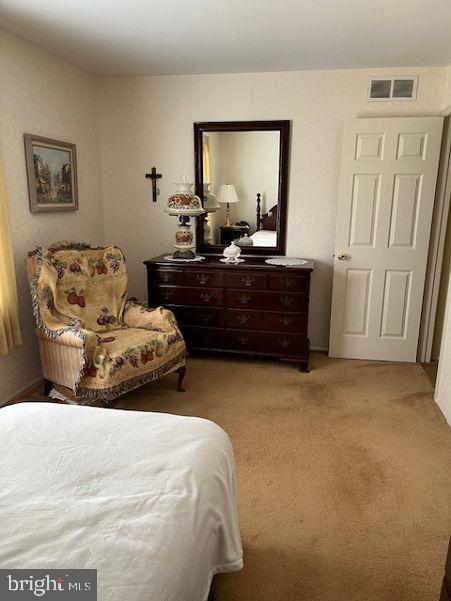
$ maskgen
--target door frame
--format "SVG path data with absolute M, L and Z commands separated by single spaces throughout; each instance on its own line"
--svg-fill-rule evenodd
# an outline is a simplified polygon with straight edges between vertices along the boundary
M 451 192 L 451 106 L 442 112 L 445 117 L 437 184 L 432 222 L 423 301 L 423 306 L 417 352 L 417 361 L 427 363 L 431 362 L 431 356 L 439 292 L 447 223 L 450 208 Z

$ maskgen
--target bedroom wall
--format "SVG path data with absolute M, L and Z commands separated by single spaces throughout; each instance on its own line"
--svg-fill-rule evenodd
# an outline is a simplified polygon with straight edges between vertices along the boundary
M 3 154 L 17 278 L 23 339 L 23 345 L 16 347 L 6 356 L 0 356 L 0 404 L 22 391 L 40 377 L 40 368 L 24 262 L 27 252 L 39 244 L 46 244 L 61 239 L 83 239 L 97 244 L 103 242 L 103 220 L 100 187 L 100 172 L 95 107 L 95 82 L 94 78 L 15 36 L 0 31 L 0 143 Z M 78 164 L 79 212 L 42 214 L 31 214 L 29 210 L 23 136 L 25 132 L 76 143 Z
M 106 239 L 122 246 L 127 254 L 131 288 L 135 294 L 145 297 L 145 271 L 142 260 L 171 249 L 176 220 L 163 212 L 165 199 L 175 190 L 174 183 L 182 173 L 193 177 L 193 122 L 212 120 L 292 119 L 292 135 L 289 198 L 287 254 L 313 258 L 317 264 L 312 280 L 310 335 L 313 348 L 326 348 L 328 343 L 337 193 L 343 124 L 349 119 L 361 116 L 426 115 L 440 114 L 444 104 L 445 67 L 428 68 L 323 71 L 216 75 L 107 78 L 98 81 L 98 108 Z M 419 88 L 417 102 L 370 103 L 365 100 L 368 76 L 397 75 L 419 74 Z M 150 182 L 143 176 L 154 164 L 163 175 L 160 185 L 161 194 L 157 203 L 151 203 Z
M 451 65 L 448 65 L 447 69 L 446 70 L 446 80 L 444 98 L 443 107 L 444 109 L 448 109 L 447 114 L 449 114 L 451 110 Z
M 447 298 L 447 305 L 445 315 L 441 348 L 435 392 L 435 400 L 442 411 L 448 423 L 451 425 L 451 279 L 449 282 Z

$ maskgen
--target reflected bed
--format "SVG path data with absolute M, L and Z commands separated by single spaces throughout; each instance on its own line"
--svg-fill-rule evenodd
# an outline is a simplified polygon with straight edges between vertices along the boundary
M 277 232 L 275 231 L 263 230 L 259 230 L 250 236 L 254 246 L 271 247 L 275 248 L 277 244 Z
M 261 204 L 261 195 L 259 192 L 257 196 L 256 219 L 257 231 L 250 236 L 254 246 L 277 248 L 277 231 L 278 209 L 278 204 L 274 205 L 268 212 L 262 215 L 260 210 Z

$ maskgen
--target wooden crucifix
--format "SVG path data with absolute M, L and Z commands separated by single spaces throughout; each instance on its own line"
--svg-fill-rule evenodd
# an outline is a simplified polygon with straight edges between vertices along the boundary
M 156 167 L 152 167 L 151 172 L 152 173 L 145 174 L 145 178 L 150 178 L 152 181 L 152 198 L 153 202 L 157 202 L 157 197 L 160 192 L 159 188 L 157 186 L 157 180 L 162 178 L 162 174 L 157 173 Z

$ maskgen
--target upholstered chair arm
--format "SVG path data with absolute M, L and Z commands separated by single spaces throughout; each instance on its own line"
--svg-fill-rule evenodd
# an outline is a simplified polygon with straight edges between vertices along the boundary
M 51 338 L 44 333 L 42 329 L 38 328 L 36 330 L 36 334 L 38 338 L 56 343 L 61 345 L 70 347 L 75 348 L 83 349 L 84 345 L 82 338 L 78 336 L 71 331 L 67 331 L 63 333 L 57 337 Z
M 173 313 L 169 310 L 162 307 L 152 308 L 147 307 L 141 304 L 128 302 L 124 310 L 123 321 L 124 325 L 130 328 L 140 328 L 152 330 L 158 330 L 164 332 L 178 328 L 176 319 Z

